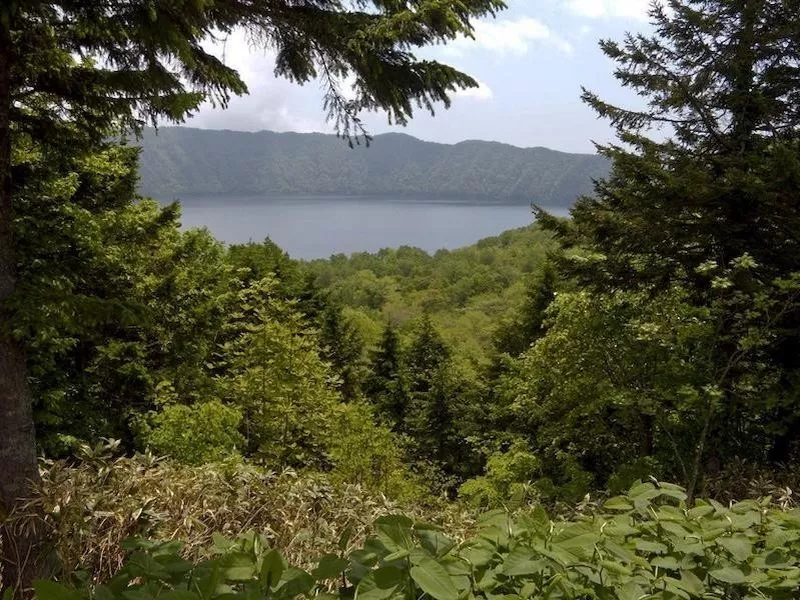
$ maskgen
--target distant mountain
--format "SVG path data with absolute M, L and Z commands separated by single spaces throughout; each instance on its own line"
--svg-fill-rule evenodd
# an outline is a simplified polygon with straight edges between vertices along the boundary
M 425 195 L 533 202 L 546 206 L 570 206 L 579 195 L 591 192 L 591 179 L 605 177 L 609 168 L 608 160 L 598 155 L 564 153 L 542 148 L 522 148 L 494 142 L 467 141 L 452 145 L 426 142 L 404 134 L 376 135 L 369 148 L 358 146 L 352 149 L 334 135 L 263 132 L 255 133 L 173 127 L 146 131 L 140 143 L 142 147 L 140 192 L 162 200 L 207 194 L 238 194 Z

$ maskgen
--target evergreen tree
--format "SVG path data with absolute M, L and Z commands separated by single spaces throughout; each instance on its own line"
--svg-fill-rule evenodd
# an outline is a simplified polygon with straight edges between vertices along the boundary
M 406 355 L 405 367 L 409 382 L 409 389 L 412 394 L 425 394 L 433 388 L 440 367 L 450 359 L 451 352 L 436 328 L 429 314 L 425 312 L 417 324 Z
M 363 383 L 365 376 L 364 343 L 358 330 L 354 324 L 346 318 L 341 308 L 328 299 L 327 304 L 317 319 L 319 330 L 319 335 L 323 358 L 330 364 L 339 381 L 338 387 L 345 401 L 351 401 L 361 397 Z
M 450 350 L 436 329 L 429 315 L 425 313 L 418 324 L 407 353 L 405 367 L 410 399 L 404 422 L 404 431 L 414 440 L 415 454 L 418 460 L 430 462 L 446 475 L 451 475 L 455 472 L 461 453 L 461 442 L 457 429 L 455 409 L 455 386 L 450 377 Z
M 558 280 L 557 270 L 553 262 L 547 260 L 528 284 L 523 304 L 511 318 L 502 324 L 495 333 L 494 342 L 494 348 L 499 353 L 515 357 L 519 356 L 544 334 L 544 325 L 546 310 L 555 297 Z
M 598 253 L 576 271 L 592 283 L 653 286 L 680 280 L 692 285 L 699 295 L 707 294 L 711 284 L 701 267 L 711 261 L 723 269 L 746 253 L 756 261 L 760 277 L 784 276 L 800 265 L 800 216 L 797 209 L 798 145 L 800 134 L 798 39 L 800 32 L 796 3 L 779 0 L 672 0 L 667 7 L 658 5 L 652 12 L 657 36 L 629 35 L 623 45 L 610 41 L 601 42 L 602 51 L 618 63 L 617 78 L 649 101 L 645 110 L 630 110 L 610 105 L 586 90 L 583 99 L 617 128 L 622 144 L 599 149 L 613 160 L 612 176 L 597 185 L 595 196 L 581 199 L 573 210 L 574 228 L 582 245 Z M 671 134 L 663 142 L 647 138 L 647 132 L 656 127 L 667 127 Z
M 769 449 L 776 429 L 797 424 L 798 410 L 786 382 L 794 378 L 800 349 L 797 270 L 800 263 L 800 112 L 797 105 L 800 98 L 800 25 L 797 2 L 780 0 L 672 0 L 665 5 L 655 5 L 651 12 L 656 36 L 628 35 L 623 44 L 601 41 L 601 49 L 618 64 L 616 78 L 648 101 L 644 110 L 630 110 L 614 106 L 585 90 L 583 99 L 617 128 L 621 143 L 599 149 L 614 162 L 610 178 L 597 184 L 594 196 L 578 200 L 570 223 L 543 216 L 543 222 L 560 233 L 568 249 L 562 262 L 568 274 L 596 290 L 610 293 L 621 287 L 655 293 L 679 286 L 685 287 L 692 305 L 705 308 L 709 319 L 717 323 L 697 418 L 699 425 L 688 487 L 693 494 L 704 459 L 719 463 L 722 456 L 744 452 L 743 442 L 756 439 Z M 646 135 L 655 128 L 666 128 L 666 139 L 650 139 Z
M 403 372 L 402 357 L 399 338 L 393 323 L 389 321 L 384 330 L 379 344 L 372 357 L 370 367 L 370 374 L 365 385 L 365 391 L 369 400 L 377 406 L 380 415 L 389 420 L 395 430 L 400 429 L 405 418 L 408 402 L 408 392 Z
M 300 298 L 304 292 L 306 283 L 296 261 L 291 259 L 289 255 L 268 237 L 262 243 L 256 243 L 238 244 L 230 246 L 228 253 L 228 260 L 238 268 L 247 270 L 240 277 L 244 283 L 250 283 L 261 280 L 269 276 L 275 279 L 276 291 L 287 298 Z
M 205 39 L 240 27 L 249 30 L 253 39 L 277 50 L 276 73 L 303 84 L 319 76 L 326 86 L 325 106 L 338 131 L 346 136 L 361 132 L 358 110 L 383 109 L 393 122 L 406 123 L 415 105 L 431 110 L 435 102 L 449 103 L 449 94 L 460 88 L 477 86 L 476 80 L 439 62 L 417 59 L 410 49 L 452 39 L 471 32 L 470 19 L 495 12 L 503 6 L 500 0 L 432 0 L 387 3 L 380 1 L 353 6 L 327 0 L 313 3 L 283 3 L 265 0 L 111 0 L 103 3 L 92 0 L 9 0 L 0 4 L 0 306 L 0 461 L 4 466 L 0 479 L 0 502 L 10 511 L 38 478 L 32 409 L 23 347 L 13 336 L 8 301 L 15 293 L 17 256 L 12 228 L 14 188 L 24 181 L 25 173 L 12 173 L 12 138 L 26 135 L 41 144 L 45 155 L 54 157 L 103 140 L 116 128 L 139 130 L 143 124 L 165 119 L 179 122 L 207 99 L 224 106 L 232 94 L 244 94 L 247 87 L 236 72 L 202 48 Z M 24 570 L 9 554 L 11 545 L 25 556 L 33 538 L 21 534 L 13 543 L 4 544 L 0 560 L 5 568 L 4 584 L 24 589 L 39 565 L 32 559 Z M 339 90 L 339 81 L 353 74 L 356 97 L 348 100 Z

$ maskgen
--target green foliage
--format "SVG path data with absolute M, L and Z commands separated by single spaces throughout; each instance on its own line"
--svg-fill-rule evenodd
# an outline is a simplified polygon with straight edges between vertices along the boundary
M 681 291 L 660 295 L 655 303 L 645 294 L 621 293 L 605 296 L 580 292 L 559 294 L 550 309 L 547 333 L 502 376 L 501 392 L 512 416 L 515 430 L 529 440 L 533 452 L 542 458 L 544 473 L 558 483 L 564 475 L 566 455 L 599 478 L 598 484 L 603 487 L 611 476 L 643 457 L 657 457 L 673 477 L 684 478 L 705 404 L 703 388 L 706 382 L 708 346 L 713 339 L 714 328 L 704 320 L 705 312 L 690 307 Z
M 193 564 L 180 559 L 176 543 L 130 543 L 132 554 L 118 574 L 107 583 L 96 587 L 93 592 L 110 598 L 137 593 L 148 597 L 215 598 L 231 592 L 286 599 L 326 593 L 332 583 L 340 586 L 334 597 L 401 598 L 431 600 L 508 597 L 541 599 L 618 598 L 651 598 L 666 599 L 768 597 L 776 600 L 792 598 L 800 580 L 800 557 L 797 546 L 800 524 L 797 512 L 774 508 L 769 498 L 736 503 L 729 507 L 705 501 L 690 509 L 685 504 L 686 493 L 675 485 L 637 482 L 626 494 L 607 500 L 602 510 L 567 521 L 552 521 L 540 507 L 514 519 L 501 510 L 487 513 L 479 519 L 479 535 L 460 543 L 437 528 L 401 515 L 386 516 L 375 521 L 375 535 L 350 554 L 339 552 L 323 556 L 310 572 L 290 567 L 268 546 L 268 539 L 249 533 L 232 542 L 218 537 L 212 558 Z M 89 597 L 90 586 L 71 587 L 44 581 L 36 586 L 39 600 Z
M 408 462 L 401 439 L 385 425 L 376 422 L 375 411 L 372 406 L 361 401 L 340 406 L 334 428 L 335 434 L 331 438 L 329 444 L 329 456 L 335 467 L 331 473 L 332 480 L 358 484 L 370 490 L 377 491 L 391 497 L 406 501 L 422 498 L 425 489 L 422 483 L 415 478 L 409 469 Z
M 338 377 L 338 388 L 345 400 L 350 401 L 360 397 L 365 376 L 365 346 L 359 330 L 352 320 L 348 317 L 340 307 L 328 300 L 325 307 L 318 315 L 316 321 L 319 328 L 319 337 L 323 356 Z
M 524 443 L 517 442 L 505 452 L 493 454 L 488 458 L 484 475 L 466 481 L 459 487 L 458 494 L 460 499 L 471 505 L 483 508 L 497 508 L 503 506 L 513 509 L 537 499 L 537 494 L 533 482 L 538 479 L 541 468 L 539 460 L 528 449 Z
M 495 334 L 494 347 L 498 353 L 507 354 L 512 357 L 517 357 L 525 351 L 545 333 L 544 324 L 548 307 L 555 298 L 558 285 L 558 277 L 556 269 L 552 262 L 546 261 L 528 283 L 523 303 L 516 310 L 511 317 L 501 322 Z
M 334 386 L 333 374 L 321 357 L 315 332 L 310 329 L 304 316 L 290 303 L 273 295 L 274 280 L 265 279 L 242 290 L 239 295 L 238 311 L 232 315 L 228 325 L 230 340 L 224 345 L 227 373 L 220 381 L 220 395 L 242 411 L 247 454 L 256 456 L 270 466 L 325 467 L 328 441 L 335 433 L 332 428 L 339 398 Z
M 392 121 L 403 125 L 412 115 L 415 106 L 432 112 L 436 102 L 448 106 L 454 90 L 478 86 L 471 77 L 438 61 L 417 59 L 411 49 L 452 40 L 471 31 L 471 19 L 493 14 L 505 7 L 498 0 L 475 0 L 457 3 L 429 0 L 422 5 L 371 3 L 371 9 L 324 3 L 311 8 L 286 5 L 277 10 L 270 4 L 234 0 L 221 4 L 187 1 L 140 0 L 99 4 L 94 1 L 4 4 L 0 17 L 6 64 L 14 77 L 3 77 L 12 88 L 2 94 L 9 101 L 15 132 L 32 132 L 39 141 L 57 146 L 67 140 L 86 139 L 99 142 L 113 126 L 140 131 L 143 125 L 161 120 L 181 121 L 206 100 L 225 107 L 231 95 L 243 95 L 248 89 L 236 71 L 205 50 L 202 44 L 213 35 L 244 27 L 252 44 L 273 49 L 276 54 L 275 74 L 302 84 L 319 77 L 324 85 L 324 106 L 338 133 L 348 137 L 364 133 L 357 113 L 363 110 L 384 110 Z M 340 90 L 341 80 L 352 75 L 354 97 L 346 99 Z
M 385 249 L 373 254 L 356 252 L 349 257 L 338 255 L 326 260 L 315 260 L 307 264 L 308 271 L 315 277 L 316 285 L 329 292 L 332 301 L 357 310 L 374 323 L 363 335 L 367 344 L 377 345 L 380 337 L 369 334 L 376 329 L 382 330 L 387 322 L 393 323 L 402 341 L 407 341 L 416 320 L 427 313 L 464 367 L 473 371 L 472 380 L 489 363 L 493 348 L 493 332 L 502 317 L 524 302 L 525 291 L 523 280 L 527 274 L 536 272 L 553 246 L 550 236 L 535 225 L 482 240 L 471 246 L 452 251 L 442 250 L 432 256 L 417 248 Z
M 713 474 L 741 457 L 765 466 L 795 459 L 798 446 L 797 380 L 800 315 L 796 286 L 800 261 L 797 182 L 800 178 L 799 116 L 787 98 L 797 93 L 798 62 L 794 41 L 800 32 L 794 8 L 777 1 L 679 0 L 652 7 L 653 35 L 628 35 L 621 43 L 601 41 L 601 50 L 617 64 L 617 79 L 645 100 L 645 107 L 632 110 L 614 106 L 585 91 L 584 100 L 617 128 L 620 142 L 600 149 L 614 163 L 609 177 L 597 184 L 594 194 L 578 200 L 569 222 L 542 215 L 544 226 L 555 231 L 566 248 L 559 261 L 564 278 L 573 280 L 585 294 L 584 308 L 607 316 L 612 336 L 593 328 L 600 341 L 596 344 L 576 329 L 547 336 L 536 353 L 558 361 L 556 346 L 581 353 L 573 360 L 586 368 L 557 368 L 545 379 L 532 384 L 543 394 L 564 401 L 564 410 L 544 411 L 550 417 L 584 415 L 564 429 L 584 432 L 564 435 L 542 421 L 539 445 L 549 439 L 603 479 L 612 470 L 629 471 L 638 459 L 652 456 L 654 466 L 685 482 L 692 498 L 706 473 Z M 649 139 L 646 133 L 666 124 L 670 132 L 662 139 Z M 612 305 L 626 295 L 633 303 Z M 545 369 L 542 360 L 533 372 Z
M 459 421 L 464 415 L 459 414 L 461 390 L 450 361 L 450 351 L 439 334 L 428 315 L 424 314 L 416 326 L 410 345 L 405 354 L 403 368 L 408 391 L 408 399 L 400 429 L 409 436 L 413 443 L 413 452 L 417 460 L 431 463 L 448 476 L 458 472 L 465 457 L 465 440 L 459 428 Z
M 402 428 L 409 400 L 409 393 L 403 365 L 403 356 L 398 335 L 393 325 L 390 321 L 386 326 L 379 344 L 373 354 L 370 366 L 370 375 L 366 383 L 366 394 L 370 401 L 374 404 L 381 415 L 396 429 Z
M 252 133 L 163 127 L 156 132 L 147 129 L 141 142 L 143 148 L 141 192 L 160 199 L 184 198 L 191 195 L 229 194 L 248 195 L 291 195 L 326 194 L 401 197 L 425 196 L 511 202 L 527 204 L 533 199 L 542 206 L 570 206 L 578 196 L 591 191 L 591 181 L 608 174 L 609 160 L 599 155 L 565 153 L 539 148 L 520 148 L 491 142 L 467 141 L 455 146 L 421 141 L 406 135 L 393 133 L 376 136 L 368 148 L 346 148 L 332 135 L 264 132 Z
M 219 461 L 238 455 L 237 450 L 243 446 L 245 438 L 238 432 L 243 417 L 239 410 L 216 401 L 207 401 L 188 406 L 182 405 L 167 405 L 153 417 L 144 432 L 144 445 L 161 455 L 167 455 L 187 464 L 196 465 Z
M 123 146 L 107 145 L 92 153 L 63 157 L 63 172 L 37 145 L 19 143 L 15 152 L 17 168 L 30 176 L 19 178 L 15 224 L 21 281 L 15 301 L 14 333 L 26 345 L 33 388 L 39 441 L 50 452 L 62 451 L 57 438 L 64 434 L 92 441 L 104 436 L 121 438 L 132 445 L 131 417 L 154 409 L 156 397 L 179 396 L 184 403 L 208 397 L 213 388 L 209 364 L 213 362 L 217 332 L 223 327 L 234 281 L 221 244 L 202 231 L 180 233 L 177 206 L 162 207 L 151 201 L 140 201 L 134 194 L 136 150 Z

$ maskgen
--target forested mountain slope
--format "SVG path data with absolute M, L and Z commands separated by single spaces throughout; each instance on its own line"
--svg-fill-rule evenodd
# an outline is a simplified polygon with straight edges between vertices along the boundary
M 277 133 L 266 131 L 256 133 L 192 129 L 181 127 L 146 131 L 142 140 L 140 192 L 164 200 L 194 194 L 330 194 L 357 195 L 447 195 L 494 199 L 509 199 L 549 206 L 570 206 L 578 196 L 591 191 L 592 179 L 605 176 L 608 171 L 608 161 L 599 155 L 563 153 L 543 148 L 521 148 L 493 142 L 468 141 L 453 145 L 425 142 L 404 134 L 377 135 L 368 149 L 362 145 L 351 149 L 337 136 L 322 134 Z

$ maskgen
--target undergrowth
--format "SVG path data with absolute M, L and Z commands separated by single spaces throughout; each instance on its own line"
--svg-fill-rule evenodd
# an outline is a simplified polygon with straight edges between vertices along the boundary
M 356 485 L 331 482 L 326 476 L 292 471 L 271 472 L 237 461 L 190 467 L 148 454 L 114 458 L 112 443 L 90 449 L 85 447 L 79 459 L 70 461 L 49 461 L 42 463 L 42 482 L 36 497 L 4 523 L 7 531 L 30 526 L 44 527 L 49 546 L 40 550 L 51 556 L 52 567 L 64 577 L 80 569 L 90 573 L 94 581 L 103 581 L 121 568 L 125 555 L 122 542 L 131 537 L 159 540 L 182 539 L 182 555 L 189 560 L 203 559 L 215 533 L 234 538 L 248 531 L 259 531 L 291 564 L 308 569 L 318 557 L 333 550 L 346 531 L 352 548 L 362 543 L 372 523 L 381 516 L 401 512 L 432 521 L 459 535 L 468 535 L 473 523 L 466 512 L 432 498 L 427 505 L 406 506 Z

